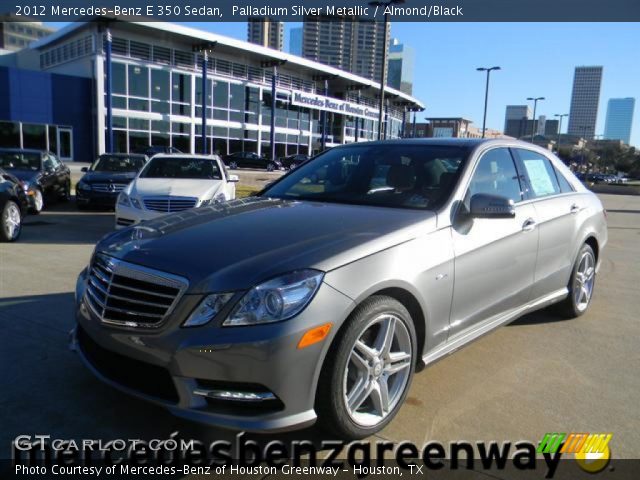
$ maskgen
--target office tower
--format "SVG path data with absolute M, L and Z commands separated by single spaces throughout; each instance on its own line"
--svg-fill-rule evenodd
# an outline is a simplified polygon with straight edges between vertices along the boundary
M 366 78 L 379 81 L 382 67 L 382 53 L 384 47 L 388 53 L 389 45 L 384 45 L 385 22 L 366 20 L 356 20 L 352 17 L 325 17 L 306 17 L 303 26 L 303 57 L 357 74 Z M 390 33 L 390 24 L 387 22 L 387 28 Z
M 526 122 L 531 116 L 531 108 L 527 105 L 507 105 L 505 112 L 505 119 L 504 134 L 511 137 L 518 138 L 525 135 Z
M 46 36 L 55 31 L 55 29 L 45 26 L 40 22 L 8 21 L 0 21 L 0 49 L 3 49 L 16 51 L 26 47 L 33 41 Z M 7 17 L 10 18 L 17 18 L 15 17 Z
M 568 128 L 568 134 L 583 137 L 589 139 L 594 138 L 597 118 L 603 68 L 602 66 L 584 66 L 582 67 L 576 67 L 575 70 Z
M 405 45 L 400 43 L 398 39 L 393 39 L 389 48 L 388 71 L 387 84 L 394 88 L 410 95 L 412 94 L 413 84 L 415 54 L 414 49 Z
M 250 17 L 248 23 L 247 38 L 249 42 L 274 49 L 282 51 L 284 46 L 284 23 L 272 20 L 267 17 Z
M 302 56 L 303 31 L 303 27 L 298 27 L 290 29 L 289 44 L 289 53 L 294 54 L 292 55 Z
M 635 103 L 635 98 L 628 98 L 611 98 L 608 102 L 605 126 L 604 138 L 612 140 L 621 140 L 628 145 L 630 141 Z

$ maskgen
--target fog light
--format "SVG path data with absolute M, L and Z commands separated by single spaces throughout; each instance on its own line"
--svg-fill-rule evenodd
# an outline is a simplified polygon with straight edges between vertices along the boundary
M 209 390 L 199 389 L 193 391 L 194 395 L 202 396 L 213 399 L 248 402 L 259 402 L 273 400 L 276 398 L 274 394 L 270 392 L 249 392 L 225 390 Z

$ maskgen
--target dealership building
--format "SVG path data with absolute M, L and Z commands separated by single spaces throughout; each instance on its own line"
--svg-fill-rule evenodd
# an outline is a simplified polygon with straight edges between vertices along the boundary
M 67 160 L 90 161 L 98 154 L 108 151 L 131 152 L 153 145 L 173 146 L 184 152 L 225 154 L 243 150 L 270 156 L 273 141 L 275 155 L 310 154 L 335 145 L 377 139 L 380 83 L 320 63 L 261 46 L 180 25 L 154 22 L 131 22 L 101 17 L 88 22 L 75 22 L 15 53 L 0 55 L 0 90 L 9 94 L 0 97 L 0 146 L 49 149 Z M 411 112 L 424 110 L 422 103 L 406 93 L 386 87 L 383 114 L 383 136 L 398 139 Z

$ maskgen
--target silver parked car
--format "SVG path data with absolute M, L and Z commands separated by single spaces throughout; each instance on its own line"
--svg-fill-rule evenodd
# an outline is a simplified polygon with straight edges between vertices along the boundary
M 86 365 L 102 380 L 129 393 L 163 405 L 177 416 L 226 427 L 259 431 L 298 428 L 319 420 L 342 438 L 358 438 L 373 434 L 390 422 L 405 400 L 415 370 L 452 352 L 484 334 L 527 313 L 553 304 L 564 316 L 578 317 L 588 309 L 594 290 L 595 276 L 607 238 L 605 213 L 600 202 L 552 153 L 521 141 L 432 139 L 351 144 L 331 149 L 284 176 L 255 197 L 172 214 L 110 234 L 100 241 L 87 268 L 77 281 L 77 324 L 71 340 Z

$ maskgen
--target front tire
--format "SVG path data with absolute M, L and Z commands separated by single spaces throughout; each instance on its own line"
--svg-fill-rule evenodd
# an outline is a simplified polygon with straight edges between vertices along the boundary
M 8 200 L 5 205 L 0 216 L 0 241 L 5 242 L 12 242 L 18 239 L 20 235 L 22 226 L 22 218 L 19 206 L 13 200 Z
M 588 309 L 590 305 L 595 285 L 595 275 L 596 258 L 592 247 L 585 243 L 580 250 L 573 268 L 568 287 L 569 291 L 569 296 L 557 305 L 556 311 L 566 318 L 576 318 L 584 314 Z
M 400 302 L 388 296 L 373 296 L 363 302 L 351 315 L 335 340 L 328 354 L 318 382 L 316 404 L 320 424 L 342 439 L 360 439 L 376 433 L 384 428 L 395 416 L 406 398 L 413 376 L 417 353 L 415 328 L 409 312 Z
M 237 162 L 233 161 L 231 163 L 230 161 L 229 167 L 230 169 L 235 170 L 238 168 Z
M 272 172 L 276 169 L 276 165 L 273 163 L 269 163 L 267 166 L 267 171 Z

